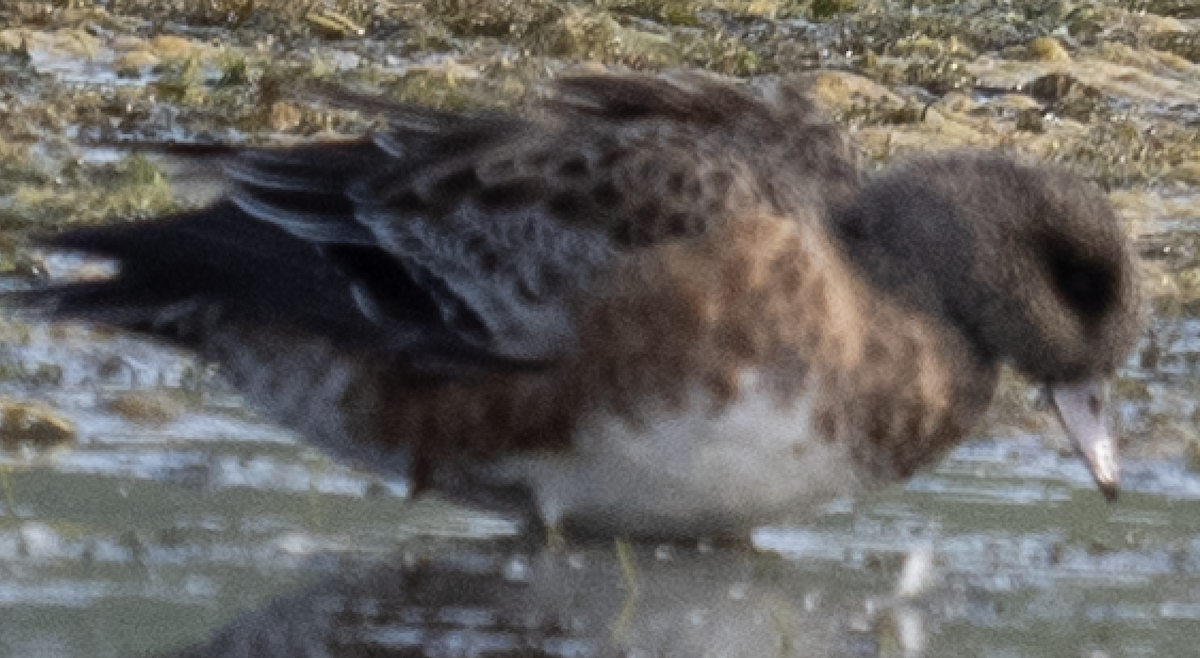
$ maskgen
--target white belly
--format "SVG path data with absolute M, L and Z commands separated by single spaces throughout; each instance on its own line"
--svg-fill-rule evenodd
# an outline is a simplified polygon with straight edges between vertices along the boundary
M 813 427 L 812 400 L 804 398 L 784 406 L 748 379 L 743 399 L 714 414 L 710 401 L 697 395 L 685 410 L 635 426 L 612 415 L 600 415 L 585 422 L 575 436 L 573 453 L 502 459 L 493 473 L 504 480 L 525 482 L 531 489 L 546 523 L 575 522 L 591 530 L 621 533 L 679 535 L 743 533 L 751 528 L 790 516 L 803 516 L 830 499 L 857 491 L 859 484 L 846 441 L 822 441 Z

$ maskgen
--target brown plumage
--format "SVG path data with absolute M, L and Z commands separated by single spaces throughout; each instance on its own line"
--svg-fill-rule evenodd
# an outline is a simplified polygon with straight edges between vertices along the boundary
M 219 362 L 233 382 L 273 416 L 333 452 L 410 476 L 416 485 L 493 506 L 536 509 L 542 520 L 603 532 L 682 534 L 738 532 L 860 487 L 907 477 L 960 441 L 985 410 L 1005 361 L 1052 386 L 1063 417 L 1107 491 L 1115 487 L 1115 463 L 1103 422 L 1102 385 L 1137 338 L 1140 305 L 1128 241 L 1100 192 L 1068 174 L 977 152 L 923 158 L 863 186 L 844 135 L 818 118 L 807 100 L 783 83 L 751 93 L 696 74 L 663 78 L 627 75 L 558 80 L 539 113 L 527 118 L 394 106 L 392 131 L 358 143 L 245 152 L 230 164 L 231 194 L 211 209 L 145 225 L 79 231 L 55 237 L 50 244 L 112 256 L 123 264 L 115 280 L 36 291 L 14 301 L 58 317 L 96 320 L 180 342 Z

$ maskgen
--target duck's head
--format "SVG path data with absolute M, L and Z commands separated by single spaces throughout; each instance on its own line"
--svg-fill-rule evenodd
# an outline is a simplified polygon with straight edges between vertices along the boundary
M 987 363 L 1007 362 L 1032 379 L 1046 383 L 1069 436 L 1085 458 L 1101 490 L 1110 498 L 1117 493 L 1118 467 L 1114 444 L 1107 427 L 1107 381 L 1135 344 L 1142 326 L 1142 303 L 1138 288 L 1136 263 L 1127 234 L 1100 190 L 1065 170 L 1022 163 L 989 153 L 954 152 L 915 160 L 867 184 L 851 205 L 833 216 L 834 225 L 852 259 L 876 286 L 889 290 L 909 304 L 942 317 L 964 334 L 976 357 Z

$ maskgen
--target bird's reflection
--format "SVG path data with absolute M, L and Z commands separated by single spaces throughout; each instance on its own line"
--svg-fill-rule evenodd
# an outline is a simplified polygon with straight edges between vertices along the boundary
M 754 552 L 702 546 L 601 544 L 557 550 L 478 542 L 431 544 L 412 548 L 384 564 L 366 565 L 234 620 L 207 643 L 172 655 L 176 658 L 432 657 L 520 657 L 571 658 L 621 656 L 708 658 L 919 656 L 921 614 L 908 607 L 886 604 L 873 614 L 870 602 L 853 605 L 825 602 L 789 577 L 780 577 L 782 560 Z

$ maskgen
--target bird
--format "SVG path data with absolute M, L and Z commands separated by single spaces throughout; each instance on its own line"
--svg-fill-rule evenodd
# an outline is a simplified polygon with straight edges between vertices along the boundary
M 745 86 L 702 74 L 591 73 L 549 81 L 530 111 L 452 110 L 374 100 L 389 120 L 384 130 L 351 141 L 242 149 L 224 164 L 229 190 L 209 207 L 148 221 L 68 230 L 42 239 L 47 248 L 95 254 L 118 263 L 111 278 L 53 284 L 5 296 L 17 314 L 111 326 L 195 350 L 264 413 L 336 457 L 407 478 L 414 493 L 430 491 L 553 529 L 630 537 L 744 536 L 756 527 L 807 514 L 829 500 L 902 481 L 943 457 L 977 426 L 1007 365 L 1044 387 L 1104 495 L 1116 496 L 1120 469 L 1109 424 L 1109 380 L 1139 337 L 1144 313 L 1130 239 L 1099 187 L 1064 169 L 992 151 L 961 149 L 922 155 L 867 177 L 845 130 L 821 116 L 801 85 L 782 80 Z

